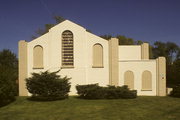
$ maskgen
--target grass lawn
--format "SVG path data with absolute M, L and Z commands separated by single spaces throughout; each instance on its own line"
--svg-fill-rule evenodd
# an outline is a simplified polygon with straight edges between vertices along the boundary
M 164 97 L 139 97 L 135 99 L 128 99 L 108 100 L 88 100 L 78 99 L 74 97 L 70 97 L 69 99 L 57 101 L 49 102 L 39 102 L 31 101 L 27 100 L 27 97 L 17 97 L 16 101 L 6 106 L 0 108 L 0 120 L 180 120 L 180 98 Z

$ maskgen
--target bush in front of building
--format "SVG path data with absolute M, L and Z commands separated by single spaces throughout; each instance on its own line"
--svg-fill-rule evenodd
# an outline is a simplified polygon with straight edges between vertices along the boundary
M 118 99 L 122 98 L 123 99 L 127 99 L 136 98 L 137 96 L 137 91 L 135 90 L 129 90 L 127 86 L 120 86 L 122 87 L 118 86 L 117 87 L 115 86 L 110 86 L 104 87 L 100 86 L 97 84 L 90 84 L 88 85 L 78 85 L 76 86 L 77 92 L 80 98 L 87 99 Z
M 51 72 L 45 71 L 46 72 L 36 73 L 32 73 L 32 77 L 27 78 L 26 81 L 26 85 L 28 90 L 32 95 L 30 99 L 33 100 L 49 101 L 54 100 L 58 100 L 68 98 L 68 94 L 70 91 L 70 82 L 68 81 L 72 78 L 62 77 L 61 79 L 60 75 L 58 75 L 56 74 L 60 71 L 55 72 Z
M 180 84 L 174 87 L 172 88 L 174 89 L 170 92 L 170 96 L 175 97 L 176 97 L 180 98 Z
M 104 94 L 105 92 L 105 88 L 98 86 L 98 84 L 89 84 L 87 85 L 78 85 L 76 86 L 77 92 L 80 98 L 89 99 L 101 99 L 105 98 Z
M 126 99 L 130 99 L 138 97 L 137 96 L 137 91 L 135 90 L 129 90 L 128 86 L 126 85 L 122 86 L 116 86 L 118 87 L 112 86 L 108 86 L 106 89 L 106 98 L 109 99 L 120 99 L 118 98 Z

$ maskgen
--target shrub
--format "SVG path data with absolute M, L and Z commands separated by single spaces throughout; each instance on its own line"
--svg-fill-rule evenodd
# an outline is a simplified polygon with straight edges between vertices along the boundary
M 45 72 L 37 73 L 32 73 L 32 77 L 26 79 L 26 85 L 28 90 L 32 95 L 31 99 L 36 100 L 46 100 L 44 101 L 52 100 L 56 100 L 68 98 L 68 93 L 70 89 L 70 84 L 69 82 L 70 78 L 64 77 L 62 78 L 56 73 L 60 71 L 49 73 L 51 72 L 46 71 Z
M 122 98 L 126 99 L 135 98 L 137 97 L 137 91 L 135 90 L 129 90 L 128 86 L 124 85 L 124 86 L 119 87 L 121 86 L 114 87 L 116 86 L 111 86 L 107 87 L 106 94 L 106 98 L 111 99 L 115 99 Z
M 137 97 L 137 93 L 136 90 L 129 90 L 127 86 L 121 86 L 123 87 L 118 86 L 118 87 L 113 86 L 101 87 L 97 85 L 99 84 L 91 84 L 87 85 L 78 85 L 76 86 L 77 92 L 80 98 L 89 99 L 117 99 L 122 98 L 126 99 L 131 98 L 135 98 Z
M 180 99 L 180 84 L 174 87 L 173 88 L 173 89 L 170 94 L 170 96 L 175 97 L 179 97 Z
M 3 106 L 15 100 L 15 98 L 17 91 L 16 92 L 17 85 L 15 81 L 16 78 L 14 74 L 15 74 L 14 71 L 5 67 L 0 67 L 0 106 Z
M 80 98 L 89 99 L 101 99 L 105 97 L 104 94 L 104 90 L 106 90 L 102 87 L 98 86 L 98 84 L 90 84 L 86 85 L 78 85 L 76 86 L 77 92 Z

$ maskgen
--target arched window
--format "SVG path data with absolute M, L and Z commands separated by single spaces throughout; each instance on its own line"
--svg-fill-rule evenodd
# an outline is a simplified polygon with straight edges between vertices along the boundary
M 33 52 L 33 68 L 38 68 L 36 69 L 40 68 L 43 68 L 43 47 L 39 45 L 38 45 L 34 47 Z
M 151 72 L 146 70 L 146 72 L 145 70 L 142 74 L 142 90 L 152 90 L 152 76 Z
M 73 33 L 71 31 L 67 30 L 63 32 L 62 35 L 62 67 L 73 67 L 74 65 L 74 60 L 73 45 Z
M 124 74 L 124 85 L 127 85 L 129 89 L 134 89 L 134 75 L 132 71 L 126 71 Z
M 93 47 L 93 67 L 103 67 L 103 48 L 101 44 L 95 44 Z

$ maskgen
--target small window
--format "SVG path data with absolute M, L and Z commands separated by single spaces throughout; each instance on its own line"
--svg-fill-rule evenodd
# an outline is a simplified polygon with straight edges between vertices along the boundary
M 145 70 L 142 74 L 142 90 L 152 90 L 152 76 L 151 72 L 146 70 L 146 72 Z
M 39 45 L 38 45 L 34 47 L 33 52 L 33 68 L 38 69 L 42 69 L 43 67 L 43 47 Z
M 127 85 L 129 89 L 134 89 L 134 75 L 132 71 L 126 71 L 124 75 L 124 85 Z
M 74 66 L 74 59 L 73 44 L 73 33 L 71 31 L 67 30 L 63 32 L 62 35 L 62 67 L 67 68 L 65 67 L 70 68 Z
M 101 44 L 95 44 L 93 47 L 93 67 L 95 68 L 99 68 L 103 67 L 103 48 Z

